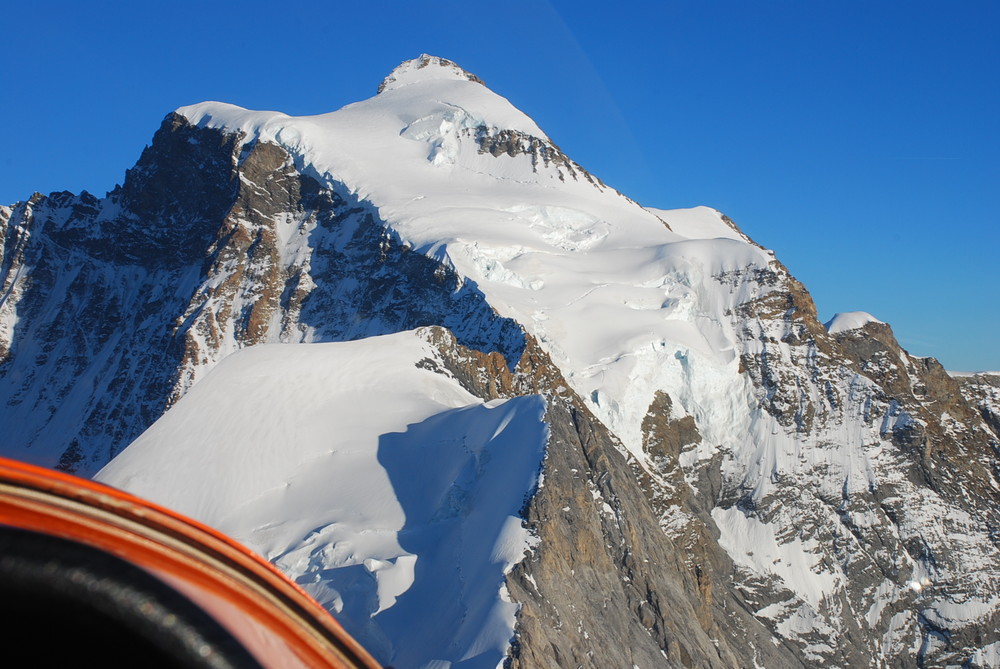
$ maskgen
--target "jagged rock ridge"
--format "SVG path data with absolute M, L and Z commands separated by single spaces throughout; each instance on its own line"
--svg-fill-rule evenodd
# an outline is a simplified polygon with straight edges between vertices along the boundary
M 450 62 L 425 57 L 397 68 L 374 99 L 302 123 L 288 117 L 207 103 L 170 115 L 122 187 L 102 198 L 55 193 L 0 210 L 4 227 L 0 327 L 3 423 L 15 426 L 7 453 L 86 474 L 97 471 L 228 353 L 256 343 L 343 341 L 430 325 L 447 326 L 464 349 L 434 334 L 466 388 L 483 399 L 537 392 L 548 398 L 551 436 L 543 486 L 525 512 L 542 541 L 509 578 L 510 593 L 522 606 L 511 662 L 529 666 L 813 666 L 906 666 L 985 665 L 1000 652 L 996 401 L 988 381 L 956 383 L 934 360 L 909 357 L 884 323 L 827 333 L 806 290 L 775 260 L 715 211 L 643 211 L 566 158 L 533 123 Z

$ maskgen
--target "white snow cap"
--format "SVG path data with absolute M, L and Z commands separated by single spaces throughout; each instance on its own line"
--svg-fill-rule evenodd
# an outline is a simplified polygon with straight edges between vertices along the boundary
M 378 89 L 378 93 L 388 90 L 392 90 L 412 83 L 436 79 L 466 80 L 483 85 L 482 79 L 473 74 L 469 73 L 452 61 L 442 58 L 422 53 L 418 58 L 406 61 L 397 66 L 383 81 Z
M 852 330 L 859 329 L 869 323 L 873 323 L 884 324 L 884 322 L 877 319 L 869 313 L 862 311 L 836 313 L 829 321 L 824 324 L 827 331 L 831 334 L 836 334 Z

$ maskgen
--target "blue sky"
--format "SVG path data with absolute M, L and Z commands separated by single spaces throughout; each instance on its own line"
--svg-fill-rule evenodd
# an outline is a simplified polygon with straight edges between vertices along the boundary
M 840 311 L 864 310 L 891 324 L 902 345 L 916 355 L 933 355 L 954 371 L 1000 368 L 1000 1 L 797 1 L 577 2 L 516 0 L 505 2 L 207 2 L 7 2 L 0 10 L 5 39 L 0 57 L 0 203 L 9 204 L 39 192 L 88 190 L 100 195 L 119 183 L 165 115 L 175 107 L 211 99 L 295 114 L 322 113 L 373 95 L 379 82 L 397 63 L 425 52 L 455 60 L 531 116 L 564 151 L 611 185 L 645 205 L 667 208 L 704 204 L 720 209 L 782 260 L 813 294 L 823 320 Z

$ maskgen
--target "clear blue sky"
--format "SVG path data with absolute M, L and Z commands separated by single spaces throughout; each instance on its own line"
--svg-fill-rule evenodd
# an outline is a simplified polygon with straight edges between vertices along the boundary
M 636 2 L 551 1 L 319 2 L 37 2 L 8 1 L 0 9 L 3 43 L 0 59 L 0 203 L 10 204 L 37 192 L 88 190 L 100 195 L 119 183 L 165 115 L 175 107 L 211 99 L 295 114 L 322 113 L 373 95 L 379 82 L 397 63 L 425 52 L 453 59 L 527 113 L 572 157 L 610 184 L 644 204 L 665 208 L 707 204 L 723 211 L 782 260 L 812 293 L 824 320 L 837 311 L 864 310 L 891 324 L 903 346 L 916 355 L 933 355 L 954 370 L 1000 370 L 1000 2 L 839 0 Z

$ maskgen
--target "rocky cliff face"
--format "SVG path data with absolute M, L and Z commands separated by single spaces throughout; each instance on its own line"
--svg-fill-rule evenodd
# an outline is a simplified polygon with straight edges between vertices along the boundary
M 656 499 L 641 486 L 644 478 L 636 462 L 622 455 L 620 444 L 570 387 L 544 351 L 529 337 L 527 348 L 512 373 L 498 354 L 487 355 L 458 345 L 448 331 L 434 330 L 428 334 L 441 351 L 446 373 L 454 376 L 471 392 L 484 398 L 539 394 L 546 398 L 550 436 L 542 485 L 526 506 L 525 519 L 540 542 L 507 578 L 512 598 L 522 605 L 510 667 L 629 666 L 800 666 L 796 654 L 782 643 L 774 644 L 769 631 L 749 614 L 742 599 L 725 576 L 732 568 L 732 562 L 711 537 L 692 532 L 678 542 L 657 528 Z
M 978 374 L 961 376 L 957 379 L 962 395 L 968 403 L 978 411 L 983 420 L 992 430 L 996 434 L 1000 437 L 1000 374 L 991 373 Z
M 184 323 L 176 320 L 190 300 L 199 272 L 212 255 L 212 241 L 236 187 L 231 178 L 235 138 L 210 137 L 167 119 L 123 186 L 99 200 L 88 193 L 37 195 L 13 207 L 4 221 L 0 345 L 3 354 L 0 398 L 9 440 L 8 453 L 45 465 L 88 474 L 98 468 L 163 413 L 184 354 Z
M 541 280 L 526 279 L 528 253 L 470 245 L 465 267 L 424 244 L 418 250 L 385 204 L 354 183 L 309 163 L 291 145 L 246 131 L 208 127 L 171 113 L 120 188 L 99 199 L 86 193 L 39 195 L 0 211 L 0 420 L 8 432 L 4 454 L 88 475 L 107 463 L 226 355 L 252 344 L 346 341 L 429 325 L 450 374 L 481 399 L 539 393 L 546 398 L 550 438 L 542 485 L 523 511 L 540 542 L 508 576 L 508 590 L 521 609 L 509 663 L 525 667 L 691 666 L 989 666 L 1000 658 L 1000 492 L 998 384 L 995 377 L 951 378 L 935 360 L 903 352 L 885 323 L 827 332 L 805 288 L 736 229 L 725 245 L 747 261 L 697 264 L 707 240 L 683 241 L 686 256 L 676 261 L 654 245 L 642 289 L 660 291 L 649 304 L 627 304 L 637 319 L 659 308 L 665 321 L 699 328 L 713 355 L 664 335 L 618 356 L 634 364 L 623 389 L 594 385 L 596 376 L 571 368 L 576 333 L 559 330 L 549 311 L 522 317 L 512 296 L 518 290 L 542 303 Z M 461 141 L 472 141 L 468 161 L 525 161 L 525 174 L 604 193 L 607 189 L 545 139 L 518 128 L 496 129 L 475 119 L 434 143 L 428 162 L 462 165 Z M 582 254 L 608 235 L 610 208 L 588 218 L 560 209 L 517 205 L 503 216 L 531 216 L 532 229 L 568 254 Z M 398 92 L 414 71 L 441 66 L 432 59 L 400 72 L 383 87 Z M 684 223 L 661 211 L 663 229 L 681 230 Z M 613 284 L 610 280 L 581 289 L 573 302 Z
M 756 460 L 722 455 L 722 487 L 711 513 L 722 532 L 721 542 L 732 554 L 738 542 L 737 581 L 758 617 L 769 620 L 777 634 L 795 644 L 809 661 L 833 662 L 845 666 L 901 666 L 937 666 L 968 661 L 973 647 L 994 642 L 981 631 L 997 626 L 997 528 L 996 439 L 952 379 L 933 358 L 913 358 L 900 348 L 887 325 L 875 322 L 830 335 L 816 319 L 815 308 L 804 289 L 777 266 L 780 290 L 742 304 L 744 350 L 740 370 L 753 381 L 753 402 L 772 435 L 757 440 Z M 782 577 L 796 558 L 808 561 L 808 579 Z

